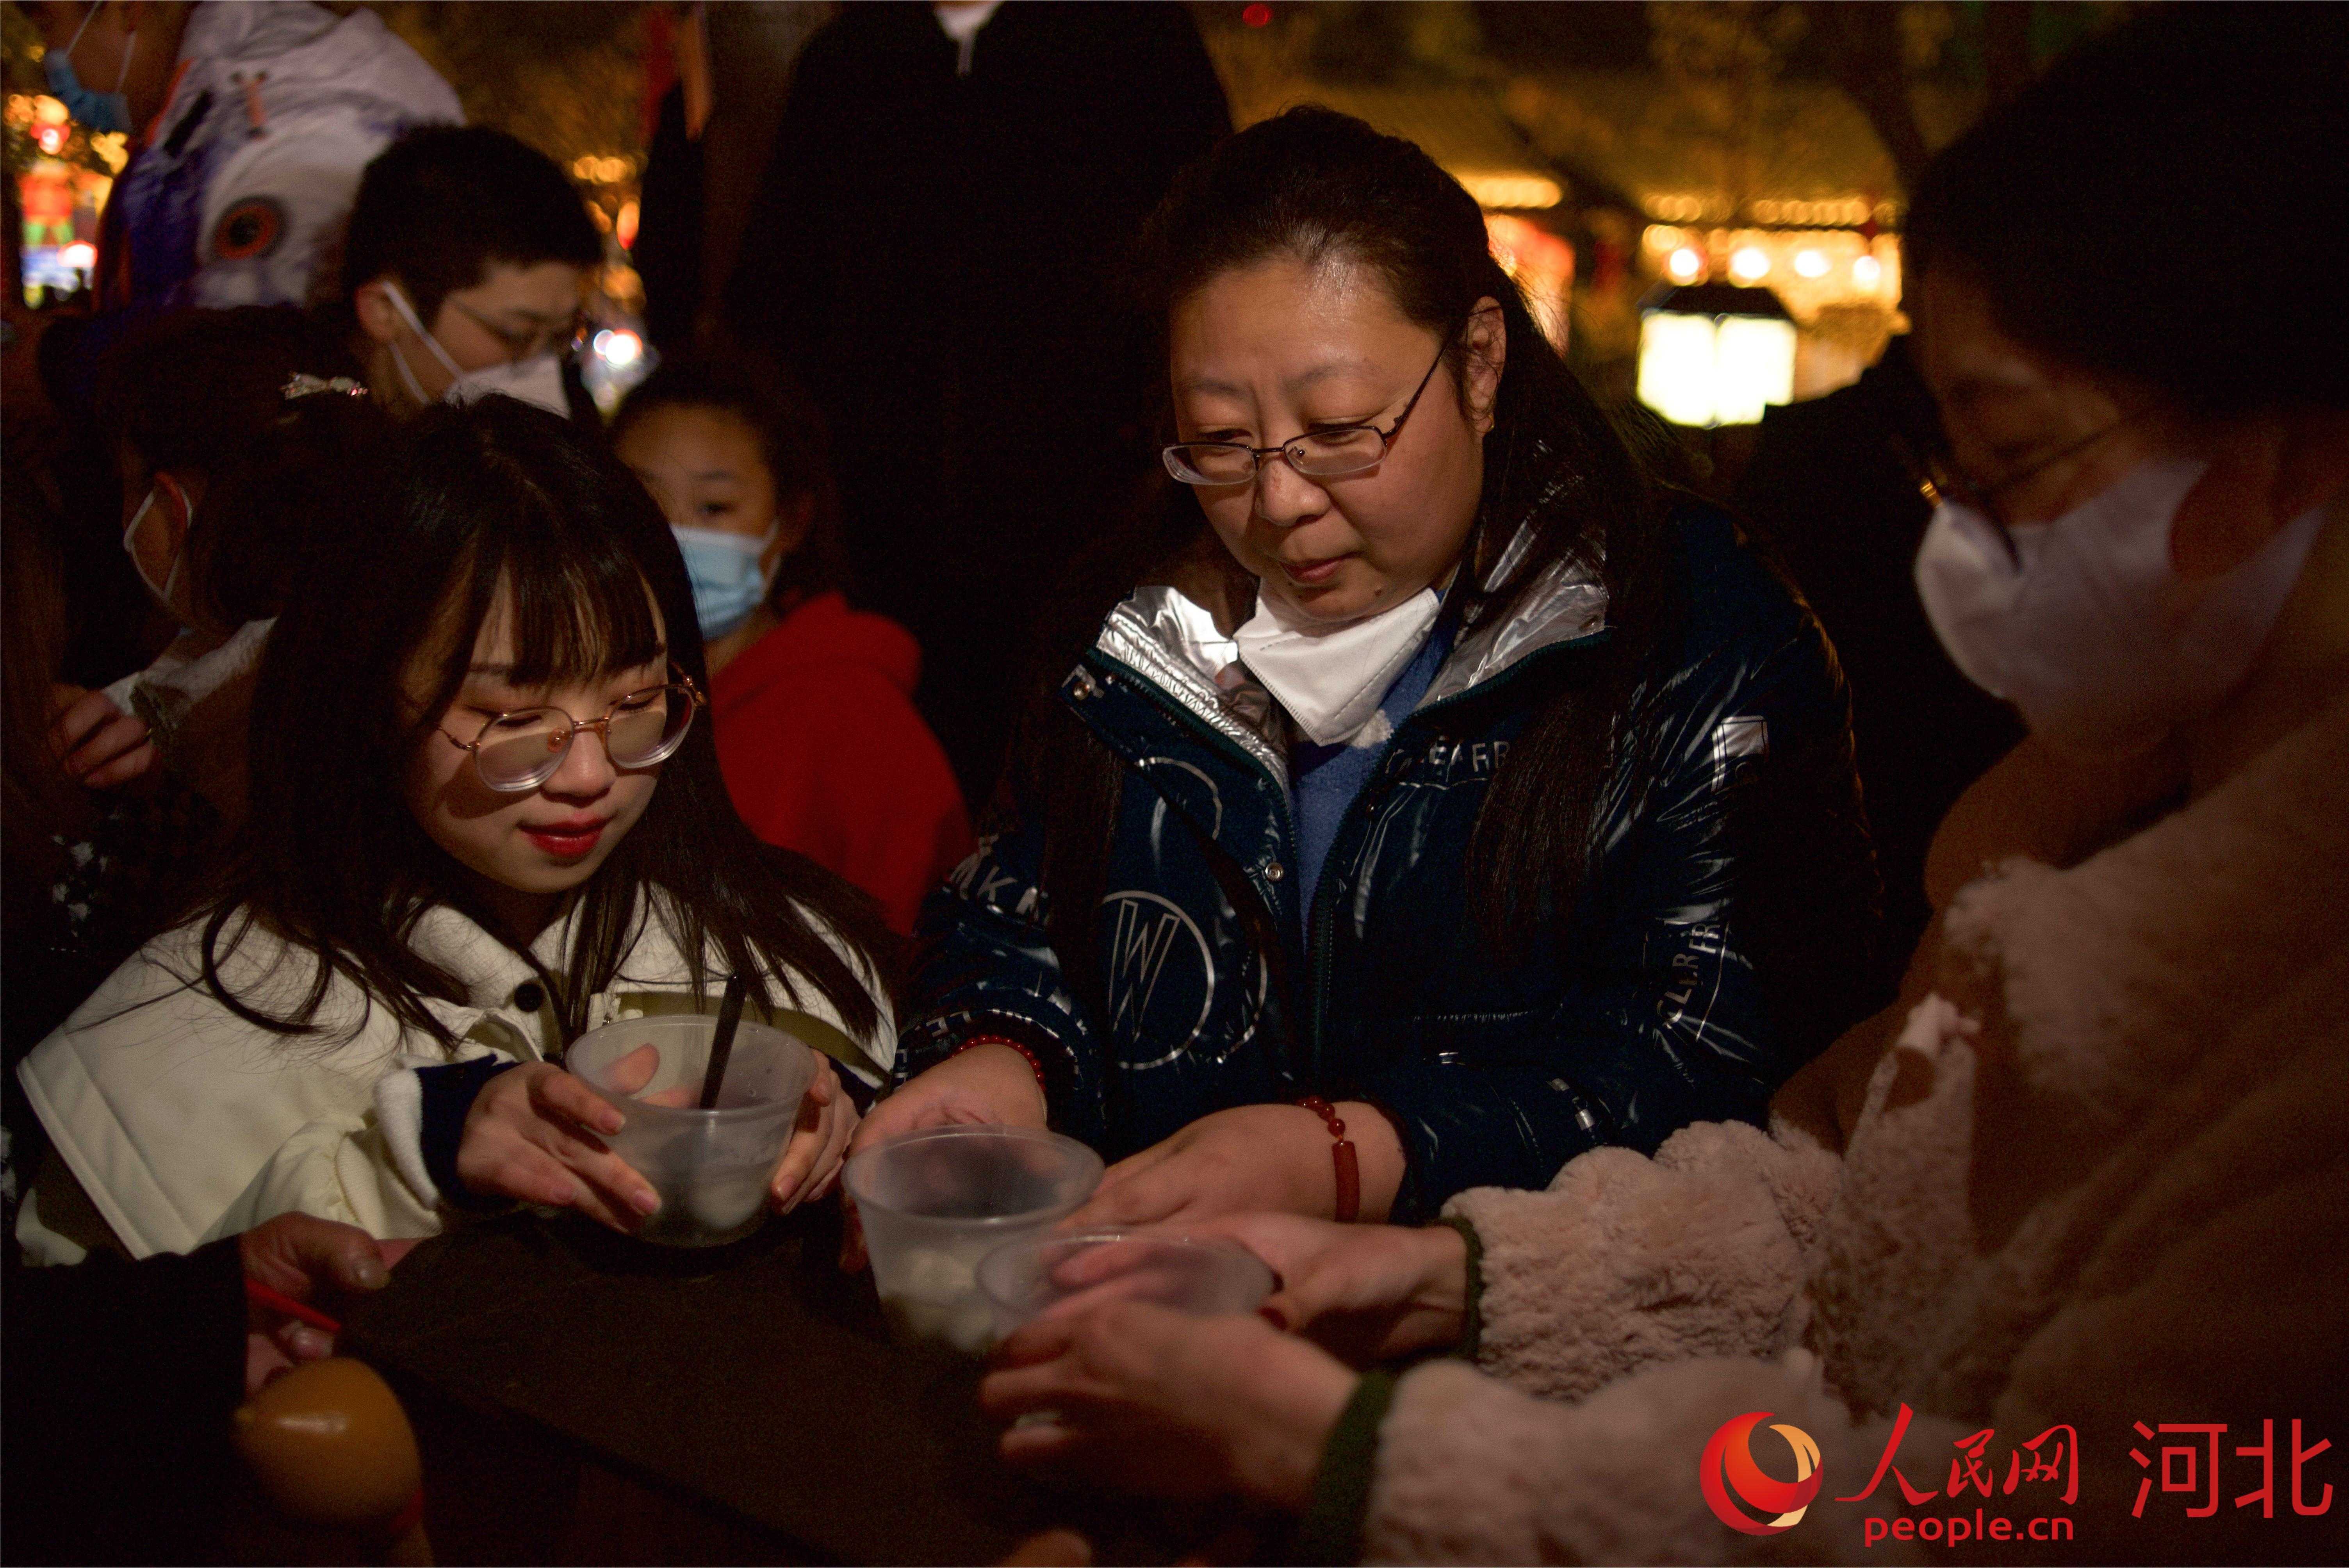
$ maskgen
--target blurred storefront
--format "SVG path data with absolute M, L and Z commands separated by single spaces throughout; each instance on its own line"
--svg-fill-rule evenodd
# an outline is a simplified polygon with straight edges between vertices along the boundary
M 1553 165 L 1508 119 L 1493 94 L 1472 88 L 1395 88 L 1320 82 L 1262 73 L 1243 77 L 1237 91 L 1232 72 L 1226 80 L 1236 126 L 1249 125 L 1301 102 L 1317 102 L 1363 119 L 1382 132 L 1413 141 L 1463 184 L 1485 211 L 1495 256 L 1526 294 L 1537 318 L 1561 349 L 1568 347 L 1576 270 L 1575 222 L 1580 204 L 1568 175 Z
M 1862 105 L 1800 56 L 1827 24 L 1790 5 L 1770 15 L 1723 5 L 1576 6 L 1516 8 L 1434 4 L 1390 16 L 1366 5 L 1195 5 L 1241 126 L 1300 102 L 1322 102 L 1420 144 L 1485 208 L 1496 253 L 1521 281 L 1582 374 L 1606 397 L 1628 400 L 1637 394 L 1644 304 L 1691 284 L 1769 291 L 1795 329 L 1788 398 L 1806 400 L 1854 382 L 1907 322 L 1901 314 L 1901 176 Z M 1925 142 L 1946 141 L 1979 110 L 1980 93 L 1938 69 L 1915 39 L 1909 94 Z M 1577 66 L 1575 33 L 1624 33 L 1610 62 Z M 1385 29 L 1376 49 L 1359 40 Z

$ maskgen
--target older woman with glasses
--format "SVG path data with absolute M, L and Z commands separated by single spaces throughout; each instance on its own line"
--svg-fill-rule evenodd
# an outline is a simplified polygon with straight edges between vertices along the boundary
M 1117 1160 L 1083 1221 L 1146 1222 L 1267 1209 L 1342 1219 L 1424 1221 L 1466 1187 L 1540 1187 L 1575 1153 L 1606 1143 L 1649 1150 L 1689 1120 L 1759 1118 L 1776 1085 L 1880 999 L 1875 868 L 1860 816 L 1843 689 L 1817 625 L 1715 514 L 1665 493 L 1578 384 L 1495 262 L 1476 203 L 1416 148 L 1326 110 L 1299 110 L 1241 133 L 1185 174 L 1153 222 L 1150 258 L 1166 314 L 1173 411 L 1169 506 L 1143 521 L 1030 733 L 980 851 L 931 903 L 897 1092 L 866 1123 L 861 1140 L 955 1119 L 1052 1125 Z
M 743 974 L 754 1007 L 810 1015 L 875 1080 L 895 1049 L 873 957 L 878 919 L 828 872 L 758 842 L 730 808 L 702 708 L 705 671 L 689 584 L 672 534 L 639 485 L 557 418 L 507 397 L 425 413 L 342 475 L 347 509 L 269 638 L 254 699 L 250 829 L 215 898 L 187 923 L 150 942 L 28 1057 L 19 1076 L 53 1145 L 17 1232 L 40 1260 L 72 1261 L 89 1246 L 177 1253 L 293 1210 L 352 1222 L 387 1239 L 432 1234 L 451 1210 L 517 1200 L 570 1206 L 626 1230 L 658 1208 L 653 1187 L 596 1140 L 620 1119 L 556 1064 L 577 1035 L 616 1016 L 686 1006 Z M 771 1181 L 778 1207 L 817 1196 L 832 1181 L 857 1117 L 827 1064 Z
M 1213 1222 L 1281 1270 L 1266 1317 L 1191 1318 L 1133 1301 L 1030 1324 L 983 1389 L 1012 1455 L 1147 1490 L 1221 1488 L 1306 1514 L 1294 1562 L 1863 1562 L 1874 1547 L 2011 1541 L 1992 1560 L 2233 1563 L 2340 1561 L 2342 1507 L 2322 1469 L 2349 1422 L 2341 1343 L 2349 1327 L 2349 387 L 2337 297 L 2297 315 L 2258 286 L 2263 259 L 2233 242 L 2241 214 L 2270 211 L 2349 169 L 2349 19 L 2321 7 L 2176 7 L 2144 13 L 2080 52 L 1942 152 L 1917 191 L 1907 233 L 1923 367 L 1951 438 L 1940 500 L 1916 567 L 1925 607 L 1955 660 L 2020 708 L 2036 742 L 2084 771 L 2170 772 L 2178 794 L 2085 855 L 1978 866 L 1919 958 L 1917 1006 L 1891 1015 L 1897 1040 L 1857 1031 L 1779 1096 L 1769 1132 L 1729 1122 L 1684 1129 L 1649 1160 L 1601 1150 L 1570 1161 L 1547 1192 L 1472 1191 L 1449 1209 L 1457 1233 L 1260 1215 Z M 2202 1499 L 2155 1467 L 2208 1435 L 2244 1478 Z M 2313 209 L 2309 242 L 2337 253 L 2349 201 Z M 1348 1367 L 1410 1355 L 1407 1371 Z

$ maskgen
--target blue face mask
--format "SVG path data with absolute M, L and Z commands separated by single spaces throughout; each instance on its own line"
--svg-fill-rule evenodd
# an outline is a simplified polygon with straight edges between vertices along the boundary
M 135 28 L 126 38 L 122 65 L 115 91 L 104 94 L 81 85 L 70 57 L 101 6 L 93 5 L 70 42 L 63 47 L 47 49 L 44 57 L 44 70 L 52 95 L 63 103 L 71 118 L 93 133 L 128 133 L 132 128 L 129 102 L 121 88 L 127 78 L 137 38 Z
M 765 599 L 771 583 L 761 560 L 781 533 L 779 521 L 760 539 L 720 531 L 688 527 L 672 528 L 685 560 L 701 633 L 706 642 L 723 637 L 741 625 Z

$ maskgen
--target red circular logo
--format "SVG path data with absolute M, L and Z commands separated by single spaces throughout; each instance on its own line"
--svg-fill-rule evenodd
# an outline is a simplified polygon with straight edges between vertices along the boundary
M 1822 1485 L 1819 1447 L 1806 1432 L 1790 1424 L 1777 1423 L 1771 1428 L 1785 1439 L 1794 1452 L 1796 1474 L 1792 1482 L 1775 1480 L 1762 1470 L 1750 1451 L 1750 1437 L 1756 1426 L 1769 1418 L 1770 1411 L 1758 1411 L 1743 1414 L 1723 1424 L 1710 1439 L 1700 1460 L 1700 1486 L 1711 1509 L 1724 1523 L 1744 1533 L 1765 1536 L 1781 1532 L 1797 1524 Z M 1738 1505 L 1742 1503 L 1772 1517 L 1757 1521 Z

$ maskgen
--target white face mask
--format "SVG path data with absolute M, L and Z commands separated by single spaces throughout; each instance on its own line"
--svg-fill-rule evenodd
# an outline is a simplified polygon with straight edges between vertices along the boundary
M 454 379 L 441 396 L 441 401 L 460 405 L 493 393 L 512 397 L 567 418 L 571 411 L 562 377 L 561 356 L 549 351 L 515 362 L 502 362 L 473 371 L 461 370 L 436 338 L 425 328 L 398 284 L 386 282 L 386 293 L 396 310 Z M 409 393 L 419 403 L 430 403 L 396 341 L 389 346 L 395 365 Z
M 1945 500 L 1936 510 L 1915 563 L 1916 583 L 1937 634 L 1955 663 L 1976 685 L 2017 705 L 2033 732 L 2077 749 L 2117 752 L 2142 749 L 2213 709 L 2240 684 L 2278 617 L 2324 518 L 2321 508 L 2293 519 L 2241 565 L 2220 576 L 2189 583 L 2178 577 L 2169 562 L 2172 522 L 2208 466 L 2198 459 L 2158 459 L 2146 461 L 2084 504 L 2048 523 L 2013 528 L 2020 565 L 2008 555 L 1990 521 L 1971 508 Z
M 1270 593 L 1259 589 L 1257 613 L 1234 634 L 1241 662 L 1281 704 L 1302 732 L 1318 745 L 1337 745 L 1351 740 L 1378 711 L 1381 699 L 1423 644 L 1441 610 L 1441 595 L 1433 586 L 1377 614 L 1332 627 L 1305 620 Z
M 140 579 L 161 606 L 178 620 L 183 614 L 173 599 L 181 574 L 185 551 L 184 545 L 174 551 L 165 582 L 159 586 L 149 574 L 136 547 L 138 535 L 151 513 L 158 511 L 159 487 L 150 489 L 123 531 L 122 544 Z

